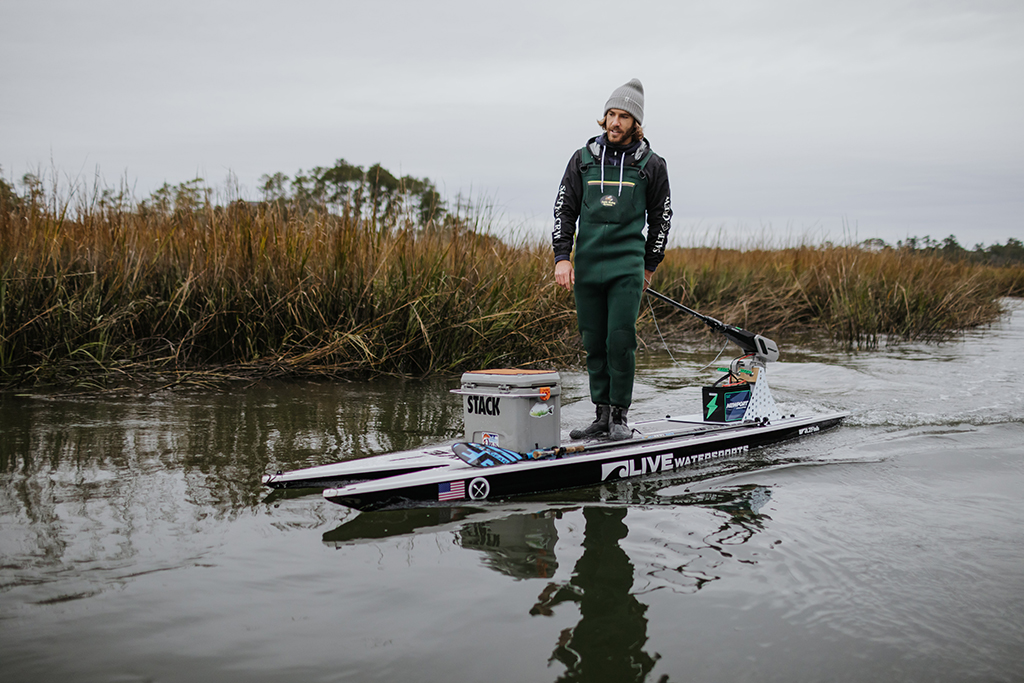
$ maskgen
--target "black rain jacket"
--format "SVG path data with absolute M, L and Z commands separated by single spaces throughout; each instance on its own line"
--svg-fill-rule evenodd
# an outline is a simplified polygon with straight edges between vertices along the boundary
M 664 252 L 671 226 L 672 209 L 667 165 L 664 159 L 653 152 L 643 172 L 647 177 L 646 215 L 647 229 L 645 249 L 645 269 L 654 272 L 664 257 Z M 581 170 L 582 150 L 577 150 L 570 159 L 562 178 L 554 208 L 554 226 L 552 237 L 555 262 L 569 259 L 573 248 L 583 193 Z M 636 165 L 651 146 L 646 138 L 627 146 L 611 145 L 602 134 L 586 142 L 596 160 L 601 158 L 601 147 L 605 147 L 605 166 L 617 168 L 624 159 L 627 166 Z M 619 176 L 617 171 L 608 175 Z

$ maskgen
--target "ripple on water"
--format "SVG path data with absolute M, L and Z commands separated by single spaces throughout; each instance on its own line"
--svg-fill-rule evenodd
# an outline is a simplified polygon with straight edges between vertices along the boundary
M 707 482 L 705 491 L 738 496 L 762 489 L 763 504 L 741 515 L 725 513 L 721 507 L 669 513 L 669 520 L 631 520 L 631 556 L 637 564 L 637 590 L 709 591 L 737 609 L 776 614 L 792 629 L 814 640 L 826 633 L 897 650 L 908 661 L 928 662 L 928 668 L 1004 679 L 1014 672 L 1024 632 L 1024 516 L 1019 493 L 1024 474 L 1019 445 L 1024 439 L 1024 425 L 1012 423 L 957 429 L 924 428 L 859 444 L 859 453 L 871 461 L 806 463 L 730 475 L 724 483 Z

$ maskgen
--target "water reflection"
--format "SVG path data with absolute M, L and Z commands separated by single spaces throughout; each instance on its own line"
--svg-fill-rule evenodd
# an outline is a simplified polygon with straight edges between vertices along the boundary
M 515 504 L 486 504 L 476 507 L 431 508 L 360 513 L 322 536 L 324 544 L 336 547 L 433 532 L 449 534 L 459 547 L 483 554 L 483 565 L 513 579 L 548 579 L 527 613 L 540 618 L 553 616 L 567 602 L 579 611 L 579 622 L 560 633 L 549 659 L 566 667 L 556 681 L 646 681 L 661 655 L 648 649 L 648 606 L 639 598 L 636 577 L 644 577 L 647 587 L 663 585 L 696 591 L 725 575 L 723 565 L 756 562 L 736 551 L 764 529 L 768 517 L 760 511 L 770 498 L 770 489 L 756 485 L 711 488 L 672 497 L 660 506 L 637 507 L 618 504 L 558 504 L 534 502 Z M 671 529 L 669 537 L 635 538 L 634 548 L 658 547 L 657 554 L 630 556 L 621 543 L 631 531 L 627 516 L 643 514 L 655 508 L 661 520 L 666 510 L 706 510 L 699 518 L 701 527 L 711 522 L 712 528 L 693 539 L 694 526 L 681 521 L 666 526 Z M 559 520 L 579 513 L 584 521 L 581 555 L 566 578 L 557 581 Z M 639 521 L 632 530 L 635 537 L 651 532 Z M 666 557 L 676 558 L 670 566 L 664 562 Z
M 749 540 L 757 533 L 764 530 L 765 521 L 771 518 L 759 511 L 771 497 L 770 489 L 761 485 L 748 484 L 734 487 L 722 488 L 687 494 L 673 498 L 677 504 L 698 505 L 718 510 L 727 513 L 718 529 L 706 538 L 715 539 L 720 545 L 732 545 L 744 543 Z
M 647 621 L 644 615 L 647 609 L 631 592 L 634 579 L 634 566 L 619 544 L 629 531 L 624 521 L 628 509 L 612 507 L 587 507 L 582 511 L 586 521 L 583 554 L 577 562 L 570 580 L 560 583 L 549 583 L 541 592 L 536 603 L 530 610 L 531 615 L 552 615 L 555 607 L 564 602 L 577 603 L 580 614 L 579 623 L 561 632 L 551 658 L 562 663 L 567 668 L 557 681 L 644 681 L 659 657 L 643 650 L 647 640 Z
M 365 384 L 277 382 L 219 390 L 184 390 L 114 396 L 0 395 L 0 512 L 8 539 L 0 547 L 9 568 L 54 567 L 66 563 L 105 562 L 112 565 L 128 565 L 155 533 L 201 537 L 210 520 L 229 520 L 260 505 L 264 495 L 259 478 L 270 469 L 290 469 L 413 447 L 458 435 L 462 405 L 447 393 L 453 382 L 443 380 L 414 383 L 384 380 Z
M 557 532 L 553 522 L 568 512 L 578 510 L 580 506 L 539 503 L 508 503 L 469 506 L 418 508 L 380 511 L 358 514 L 322 536 L 323 544 L 340 549 L 348 545 L 409 536 L 427 532 L 451 532 L 460 547 L 485 553 L 485 566 L 515 578 L 549 578 L 557 566 L 554 555 Z
M 650 589 L 668 588 L 678 593 L 695 593 L 710 583 L 721 579 L 742 564 L 758 564 L 757 550 L 744 551 L 746 543 L 765 530 L 765 523 L 771 519 L 759 510 L 770 500 L 771 490 L 761 485 L 743 485 L 711 489 L 672 497 L 678 505 L 699 506 L 715 513 L 700 521 L 710 524 L 711 528 L 698 535 L 681 532 L 666 538 L 652 539 L 658 543 L 659 549 L 657 556 L 651 558 L 643 572 L 650 583 Z
M 413 535 L 418 532 L 450 530 L 454 532 L 468 519 L 474 516 L 486 514 L 486 509 L 474 507 L 435 507 L 392 510 L 358 514 L 334 529 L 323 534 L 322 540 L 325 545 L 339 549 L 352 544 Z
M 541 578 L 553 578 L 558 565 L 555 555 L 555 548 L 558 538 L 555 519 L 561 517 L 563 510 L 543 510 L 529 514 L 514 514 L 500 519 L 469 522 L 463 525 L 458 533 L 459 543 L 463 548 L 482 551 L 485 556 L 484 564 L 494 570 L 516 579 Z
M 225 494 L 213 503 L 223 507 L 249 507 L 258 500 L 260 476 L 272 465 L 290 469 L 406 449 L 461 434 L 461 404 L 449 396 L 450 380 L 414 383 L 381 380 L 365 384 L 327 384 L 272 382 L 239 389 L 166 391 L 136 396 L 19 396 L 0 392 L 0 476 L 31 477 L 47 471 L 71 469 L 85 475 L 89 469 L 114 471 L 135 470 L 141 464 L 196 472 L 211 480 L 207 489 Z

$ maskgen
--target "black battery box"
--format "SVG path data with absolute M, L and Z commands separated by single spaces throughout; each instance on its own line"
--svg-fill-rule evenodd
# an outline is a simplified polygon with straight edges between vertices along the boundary
M 754 383 L 742 382 L 709 386 L 702 387 L 703 408 L 702 413 L 704 421 L 724 423 L 742 420 L 749 404 Z

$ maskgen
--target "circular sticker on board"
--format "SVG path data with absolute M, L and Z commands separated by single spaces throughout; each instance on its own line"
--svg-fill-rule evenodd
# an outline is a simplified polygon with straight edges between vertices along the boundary
M 486 499 L 489 494 L 490 488 L 489 483 L 485 478 L 479 477 L 470 481 L 468 489 L 469 493 L 469 497 L 473 500 L 481 500 Z
M 600 202 L 603 206 L 608 207 L 612 207 L 616 205 L 617 201 L 616 197 L 609 194 L 601 197 Z

